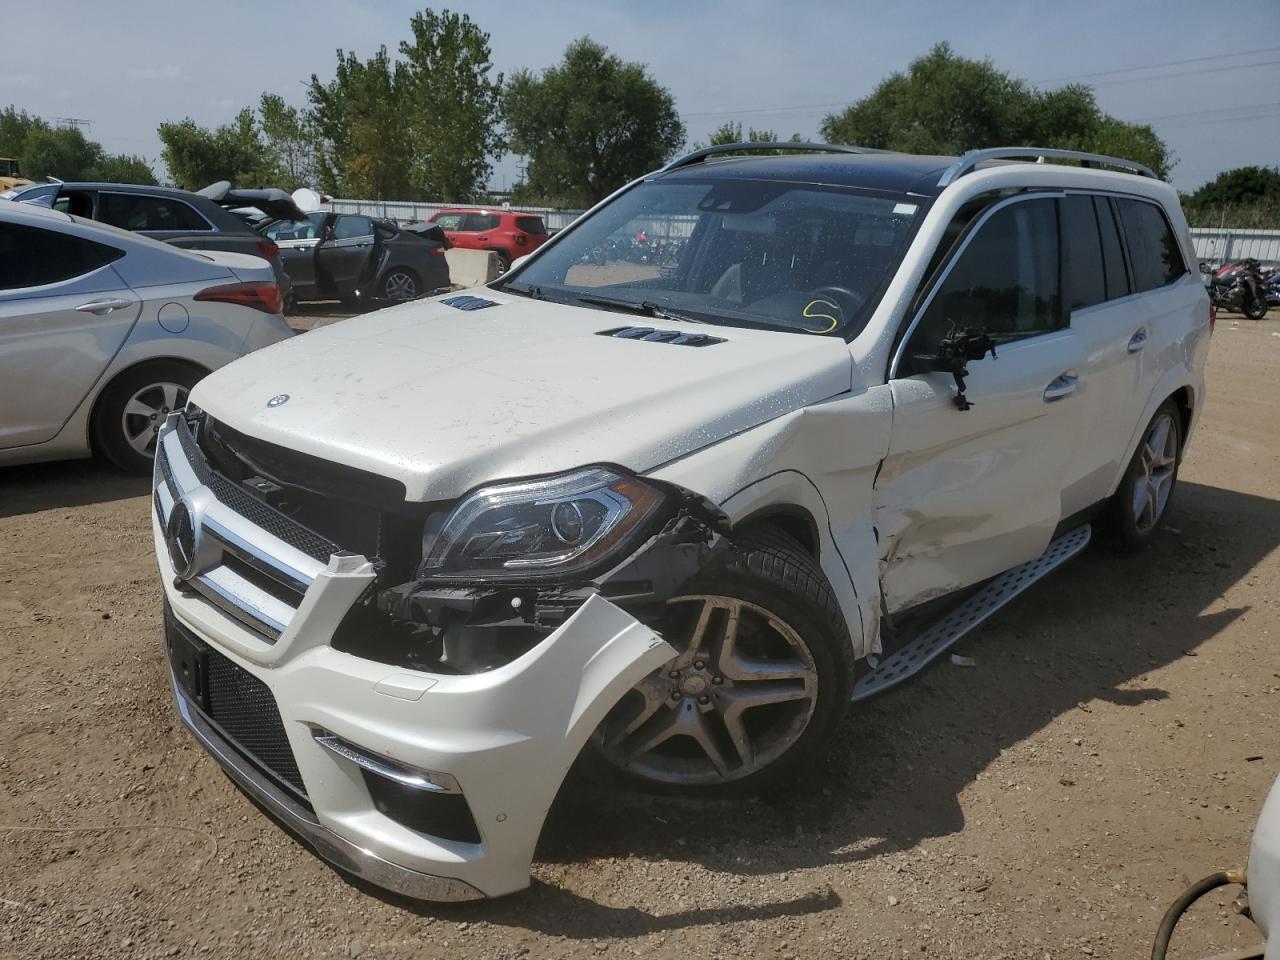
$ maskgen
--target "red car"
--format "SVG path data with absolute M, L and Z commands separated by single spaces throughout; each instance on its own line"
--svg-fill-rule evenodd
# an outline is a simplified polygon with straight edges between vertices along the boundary
M 508 269 L 514 259 L 529 254 L 549 238 L 541 216 L 511 211 L 493 210 L 442 210 L 432 216 L 429 221 L 440 226 L 453 246 L 468 249 L 491 250 L 499 255 L 502 271 Z

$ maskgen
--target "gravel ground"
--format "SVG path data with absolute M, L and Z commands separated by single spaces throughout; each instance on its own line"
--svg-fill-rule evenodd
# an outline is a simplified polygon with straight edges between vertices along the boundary
M 86 462 L 0 470 L 0 957 L 539 957 L 648 956 L 1063 958 L 1143 956 L 1166 903 L 1192 878 L 1242 862 L 1260 804 L 1279 767 L 1280 658 L 1276 656 L 1280 523 L 1280 322 L 1222 321 L 1214 338 L 1207 403 L 1165 534 L 1143 555 L 1121 560 L 1096 547 L 1036 587 L 961 645 L 977 668 L 937 664 L 921 678 L 854 710 L 814 776 L 785 793 L 736 804 L 620 794 L 572 775 L 545 829 L 530 891 L 503 900 L 451 907 L 404 902 L 339 876 L 274 826 L 227 779 L 178 724 L 169 698 L 161 640 L 160 594 L 151 553 L 147 485 Z M 1230 891 L 1209 896 L 1184 922 L 1176 955 L 1200 956 L 1257 941 L 1256 931 L 1229 911 Z

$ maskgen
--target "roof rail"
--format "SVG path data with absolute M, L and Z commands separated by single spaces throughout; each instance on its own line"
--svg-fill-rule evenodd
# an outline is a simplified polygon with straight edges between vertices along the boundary
M 1002 159 L 1031 159 L 1041 163 L 1046 159 L 1078 160 L 1083 167 L 1100 166 L 1111 166 L 1154 179 L 1159 179 L 1151 169 L 1136 162 L 1104 155 L 1064 149 L 1029 147 L 998 147 L 968 151 L 946 169 L 938 183 L 939 188 L 944 188 L 975 169 L 980 162 Z
M 703 162 L 710 157 L 722 154 L 743 152 L 750 150 L 783 150 L 787 151 L 859 154 L 885 152 L 873 148 L 804 142 L 781 142 L 753 141 L 715 145 L 696 150 L 667 164 L 658 172 L 666 172 Z

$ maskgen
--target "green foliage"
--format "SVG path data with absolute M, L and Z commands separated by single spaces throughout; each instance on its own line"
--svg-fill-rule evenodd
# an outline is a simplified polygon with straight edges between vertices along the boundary
M 37 181 L 52 176 L 69 181 L 100 181 L 155 184 L 155 176 L 142 157 L 107 154 L 99 142 L 87 139 L 78 127 L 54 127 L 39 117 L 10 105 L 0 112 L 0 156 L 18 158 L 23 176 Z
M 824 119 L 820 130 L 827 141 L 925 154 L 956 155 L 973 148 L 1031 145 L 1101 152 L 1141 162 L 1164 178 L 1176 160 L 1150 126 L 1123 122 L 1100 111 L 1091 88 L 1076 84 L 1051 91 L 1040 91 L 996 69 L 992 62 L 970 60 L 954 54 L 948 44 L 942 43 L 910 64 L 907 71 L 891 74 L 868 96 Z
M 467 200 L 482 193 L 491 168 L 491 161 L 502 149 L 499 127 L 502 75 L 493 76 L 487 35 L 466 16 L 427 10 L 411 19 L 412 40 L 400 43 L 401 60 L 393 61 L 384 46 L 367 61 L 340 50 L 334 80 L 324 84 L 313 74 L 309 88 L 311 125 L 317 137 L 317 171 L 321 188 L 329 192 L 370 198 Z
M 744 136 L 741 122 L 727 121 L 712 132 L 707 143 L 696 142 L 691 149 L 698 150 L 710 146 L 716 146 L 744 142 L 776 143 L 781 141 L 774 130 L 758 130 L 750 126 Z M 795 132 L 787 141 L 794 143 L 802 142 L 802 137 Z M 754 153 L 754 155 L 766 155 L 771 152 L 762 150 Z
M 269 185 L 291 191 L 315 182 L 315 134 L 307 113 L 287 104 L 280 95 L 264 92 L 260 98 L 259 113 L 263 140 L 267 155 L 273 162 L 275 171 Z
M 159 125 L 158 134 L 163 145 L 162 156 L 173 180 L 185 189 L 198 190 L 216 181 L 227 180 L 237 187 L 248 188 L 273 185 L 277 171 L 274 158 L 267 156 L 260 127 L 251 108 L 243 108 L 231 123 L 212 130 L 199 126 L 190 117 L 178 122 L 166 122 Z
M 527 182 L 516 190 L 517 198 L 575 206 L 594 203 L 631 180 L 663 164 L 684 142 L 685 132 L 670 93 L 650 76 L 644 64 L 625 62 L 589 37 L 570 44 L 561 63 L 535 75 L 526 68 L 511 78 L 503 102 L 512 150 L 529 158 Z
M 1225 171 L 1192 193 L 1182 197 L 1182 204 L 1188 220 L 1193 226 L 1280 229 L 1280 168 L 1248 166 Z

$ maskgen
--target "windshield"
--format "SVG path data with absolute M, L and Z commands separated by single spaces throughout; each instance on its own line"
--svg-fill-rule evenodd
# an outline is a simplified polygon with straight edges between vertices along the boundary
M 853 338 L 861 331 L 888 282 L 915 227 L 921 205 L 913 198 L 873 191 L 773 181 L 769 180 L 651 180 L 631 189 L 549 246 L 504 286 L 512 292 L 671 319 Z

